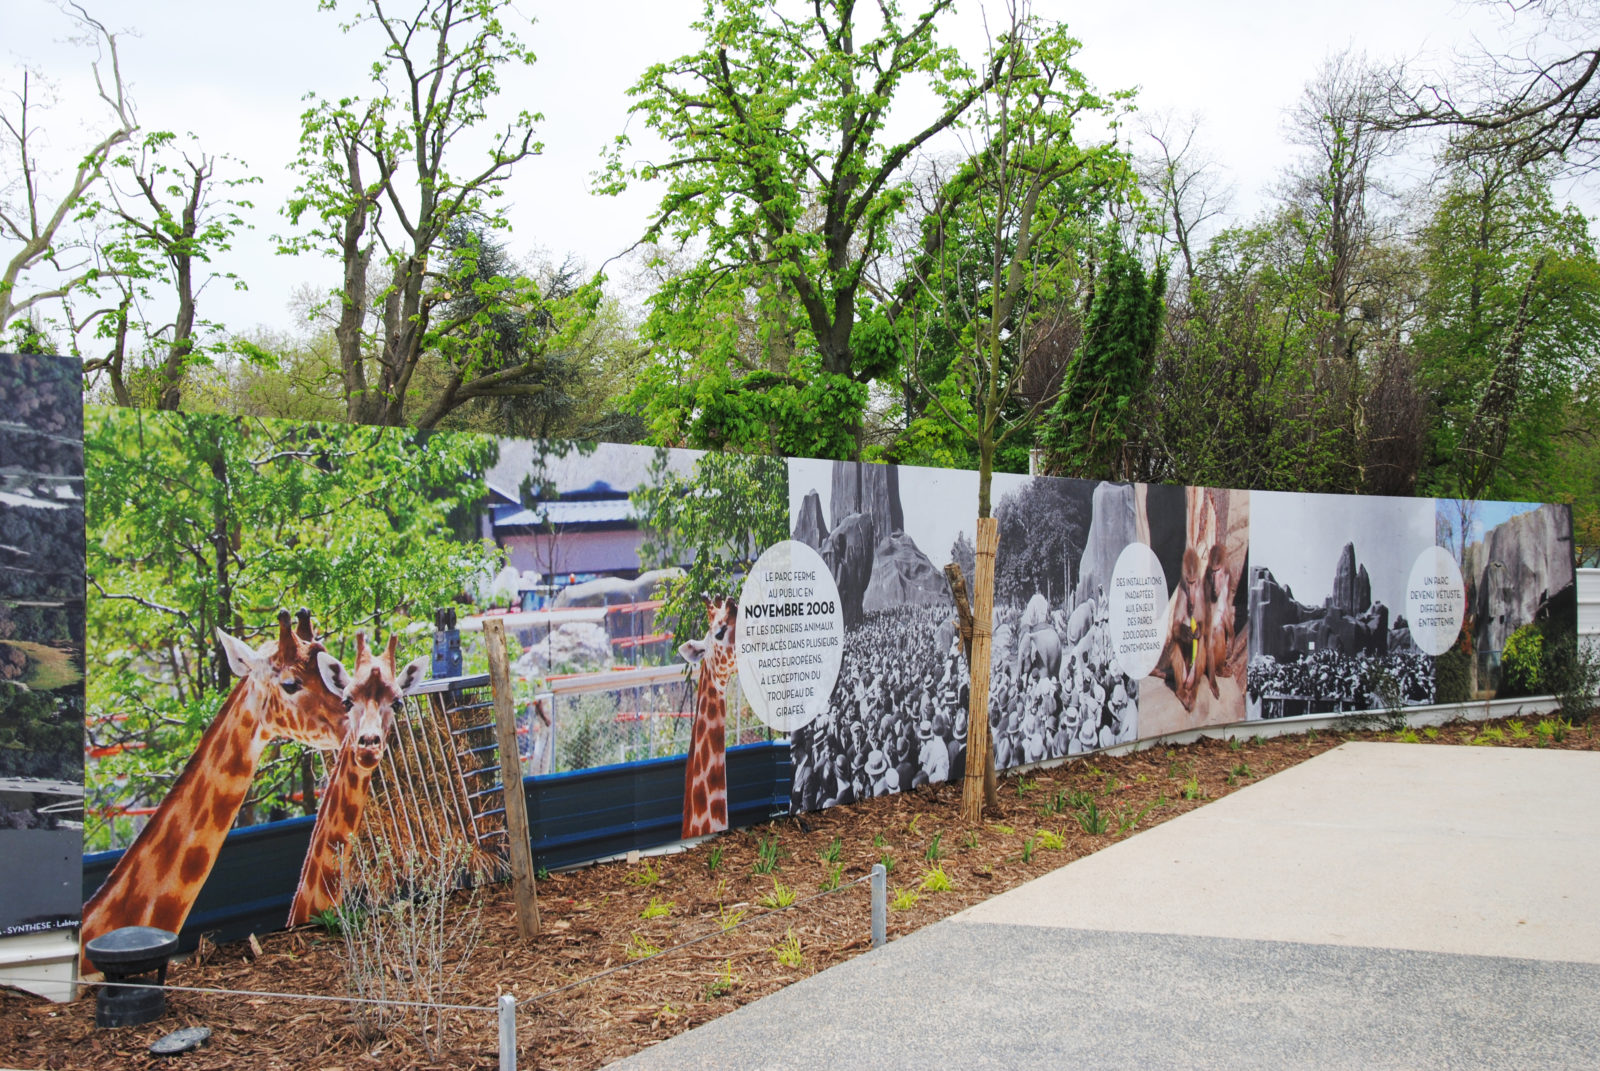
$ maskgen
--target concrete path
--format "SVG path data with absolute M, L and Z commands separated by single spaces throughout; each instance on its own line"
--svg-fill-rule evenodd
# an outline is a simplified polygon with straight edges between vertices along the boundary
M 616 1065 L 623 1068 L 925 1068 L 954 1059 L 963 1067 L 1333 1068 L 1600 1068 L 1600 753 L 1357 743 L 1346 745 L 782 991 Z

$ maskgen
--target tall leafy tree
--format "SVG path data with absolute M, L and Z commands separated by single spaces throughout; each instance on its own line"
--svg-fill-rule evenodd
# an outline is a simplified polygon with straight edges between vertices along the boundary
M 856 456 L 867 385 L 886 370 L 863 349 L 857 329 L 865 299 L 863 270 L 885 250 L 886 233 L 906 198 L 904 169 L 918 149 L 956 124 L 999 76 L 996 66 L 974 76 L 937 37 L 937 24 L 952 0 L 936 0 L 914 15 L 889 0 L 863 12 L 853 0 L 825 0 L 794 11 L 772 0 L 710 0 L 695 27 L 705 41 L 699 50 L 650 68 L 633 88 L 634 112 L 667 143 L 662 160 L 627 162 L 628 139 L 618 138 L 601 189 L 617 193 L 633 182 L 665 181 L 667 190 L 643 238 L 689 246 L 696 260 L 654 295 L 645 331 L 662 358 L 638 395 L 658 440 L 776 448 L 835 457 Z M 904 105 L 920 87 L 931 92 L 935 104 L 896 141 L 886 131 L 891 108 Z
M 1456 155 L 1422 238 L 1427 282 L 1423 323 L 1415 336 L 1434 424 L 1428 460 L 1430 487 L 1438 493 L 1474 498 L 1486 495 L 1538 498 L 1557 464 L 1559 439 L 1586 408 L 1600 369 L 1593 355 L 1600 344 L 1600 268 L 1586 218 L 1573 206 L 1560 207 L 1550 193 L 1550 167 L 1520 167 L 1508 158 L 1465 152 Z
M 536 300 L 536 290 L 524 276 L 472 274 L 473 302 L 461 303 L 438 264 L 450 247 L 451 230 L 472 219 L 492 231 L 509 226 L 503 211 L 492 204 L 517 164 L 540 151 L 534 129 L 540 115 L 524 110 L 514 114 L 490 136 L 486 159 L 464 162 L 465 145 L 487 125 L 500 93 L 499 73 L 506 65 L 532 65 L 535 56 L 510 29 L 511 0 L 422 0 L 412 16 L 394 15 L 381 0 L 365 0 L 343 30 L 375 29 L 386 44 L 371 68 L 374 91 L 370 97 L 309 98 L 295 168 L 301 180 L 286 213 L 302 233 L 281 242 L 285 252 L 319 252 L 339 260 L 343 279 L 330 299 L 335 312 L 341 379 L 348 420 L 398 426 L 408 421 L 408 404 L 421 403 L 415 423 L 431 427 L 451 409 L 475 398 L 537 391 L 525 381 L 544 355 L 519 352 L 509 359 L 492 324 L 501 315 Z M 442 374 L 430 396 L 415 400 L 419 368 L 430 358 L 441 362 Z
M 218 268 L 213 258 L 230 250 L 233 236 L 246 225 L 240 213 L 254 207 L 242 194 L 245 187 L 261 181 L 259 176 L 228 174 L 231 158 L 204 153 L 189 138 L 185 145 L 170 131 L 146 134 L 136 152 L 122 153 L 111 164 L 103 195 L 85 209 L 104 226 L 96 239 L 96 255 L 104 272 L 82 288 L 104 304 L 81 311 L 72 301 L 64 305 L 74 341 L 92 385 L 101 375 L 113 401 L 122 406 L 140 405 L 167 410 L 179 409 L 192 368 L 210 363 L 225 348 L 219 325 L 199 316 L 199 299 L 208 286 L 221 281 L 243 290 L 246 284 L 235 273 Z M 81 352 L 76 338 L 91 330 L 96 340 L 87 354 Z

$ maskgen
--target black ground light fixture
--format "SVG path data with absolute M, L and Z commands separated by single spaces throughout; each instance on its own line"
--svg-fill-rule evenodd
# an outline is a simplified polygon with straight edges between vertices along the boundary
M 97 995 L 95 1017 L 96 1025 L 103 1028 L 144 1024 L 159 1019 L 165 1012 L 164 990 L 155 987 L 164 985 L 168 960 L 177 947 L 177 934 L 156 927 L 133 926 L 118 928 L 89 941 L 86 947 L 88 957 L 104 975 L 108 983 L 133 983 L 129 985 L 102 985 Z

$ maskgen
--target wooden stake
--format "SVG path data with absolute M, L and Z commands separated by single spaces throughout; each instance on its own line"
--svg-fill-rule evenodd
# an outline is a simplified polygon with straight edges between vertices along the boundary
M 972 659 L 973 613 L 969 604 L 965 579 L 959 563 L 951 562 L 946 565 L 945 574 L 957 608 L 958 631 L 962 641 L 963 655 L 969 668 L 969 694 Z M 984 798 L 986 806 L 996 809 L 1000 807 L 993 751 L 991 747 L 988 753 L 984 774 Z
M 490 682 L 496 713 L 497 739 L 512 879 L 516 903 L 518 928 L 522 939 L 527 940 L 540 933 L 540 921 L 531 849 L 531 842 L 516 734 L 515 708 L 510 678 L 504 622 L 490 616 L 484 621 L 483 634 L 488 657 Z
M 962 819 L 970 828 L 981 824 L 985 799 L 984 784 L 986 770 L 993 761 L 991 752 L 988 715 L 993 618 L 994 572 L 998 535 L 997 520 L 992 517 L 980 517 L 977 521 L 976 571 L 976 603 L 974 611 L 971 659 L 967 756 L 962 803 Z

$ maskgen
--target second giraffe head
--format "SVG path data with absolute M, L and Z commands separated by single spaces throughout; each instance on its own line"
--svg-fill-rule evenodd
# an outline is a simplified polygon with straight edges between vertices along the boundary
M 405 696 L 422 681 L 427 659 L 419 658 L 397 672 L 395 662 L 398 638 L 392 633 L 383 656 L 374 657 L 368 646 L 365 632 L 357 632 L 355 668 L 347 674 L 341 666 L 329 659 L 335 669 L 333 682 L 341 694 L 349 719 L 349 739 L 358 765 L 368 769 L 376 767 L 381 759 L 384 744 Z
M 720 595 L 706 601 L 710 622 L 707 634 L 701 639 L 688 641 L 680 646 L 679 651 L 684 661 L 692 665 L 705 659 L 712 678 L 725 680 L 732 674 L 734 667 L 738 603 L 734 600 Z

